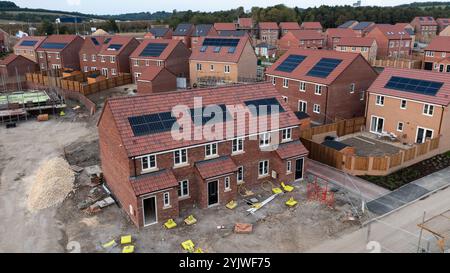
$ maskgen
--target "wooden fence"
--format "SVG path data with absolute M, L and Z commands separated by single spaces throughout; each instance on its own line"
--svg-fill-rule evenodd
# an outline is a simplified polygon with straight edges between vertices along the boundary
M 438 153 L 440 137 L 428 140 L 424 143 L 420 144 L 416 144 L 405 150 L 401 150 L 397 153 L 384 156 L 370 156 L 364 157 L 346 153 L 337 150 L 313 141 L 314 136 L 332 132 L 336 132 L 339 137 L 361 131 L 365 118 L 355 118 L 353 119 L 340 121 L 336 123 L 315 127 L 301 132 L 301 140 L 305 147 L 310 151 L 309 158 L 315 160 L 344 171 L 353 175 L 387 175 L 398 170 L 412 165 L 418 162 L 426 159 Z
M 421 69 L 422 63 L 423 62 L 419 60 L 409 59 L 375 59 L 371 61 L 371 65 L 377 67 L 391 67 L 395 68 L 412 69 Z

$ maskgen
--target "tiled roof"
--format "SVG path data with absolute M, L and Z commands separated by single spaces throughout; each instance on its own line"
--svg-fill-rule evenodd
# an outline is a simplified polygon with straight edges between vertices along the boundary
M 296 79 L 327 85 L 332 83 L 356 58 L 360 57 L 360 54 L 354 53 L 342 52 L 330 50 L 315 50 L 295 48 L 291 48 L 282 56 L 267 70 L 266 74 Z M 342 61 L 326 78 L 322 78 L 309 76 L 307 74 L 314 65 L 319 62 L 321 58 L 330 58 L 341 59 Z M 276 69 L 290 54 L 306 56 L 306 57 L 297 68 L 290 72 L 277 71 Z
M 170 30 L 169 28 L 161 27 L 154 27 L 156 28 L 151 28 L 149 31 L 153 36 L 158 37 L 162 37 Z
M 163 71 L 163 70 L 167 70 L 167 72 L 172 73 L 165 68 L 161 66 L 157 66 L 153 65 L 148 67 L 147 67 L 143 70 L 142 74 L 139 78 L 138 81 L 151 81 L 155 79 L 157 75 Z
M 130 117 L 166 112 L 170 112 L 175 105 L 185 105 L 191 110 L 194 106 L 194 97 L 201 97 L 203 101 L 203 105 L 220 104 L 244 106 L 244 101 L 266 98 L 277 98 L 280 104 L 286 110 L 279 113 L 279 128 L 298 126 L 299 122 L 296 116 L 285 102 L 280 97 L 279 93 L 271 83 L 264 83 L 260 84 L 238 85 L 226 87 L 207 89 L 200 89 L 187 92 L 185 91 L 167 92 L 163 94 L 154 94 L 140 95 L 129 97 L 122 97 L 108 99 L 104 108 L 108 107 L 111 111 L 125 149 L 130 157 L 175 149 L 193 145 L 206 143 L 211 141 L 206 139 L 180 140 L 174 140 L 170 131 L 135 137 L 128 119 Z M 243 129 L 247 135 L 250 131 L 248 125 L 241 122 L 231 121 L 234 125 L 237 133 L 239 128 Z M 267 117 L 269 121 L 268 130 L 271 130 L 270 117 Z
M 218 158 L 204 161 L 196 162 L 195 165 L 202 178 L 205 179 L 217 177 L 223 175 L 229 174 L 237 171 L 237 166 L 229 156 L 226 156 Z
M 374 93 L 419 101 L 441 105 L 448 106 L 450 102 L 450 77 L 446 73 L 442 73 L 423 70 L 407 69 L 402 69 L 386 68 L 373 83 L 368 90 L 369 92 Z M 385 86 L 392 76 L 403 77 L 417 79 L 422 79 L 444 83 L 444 84 L 435 96 L 426 95 L 417 93 L 401 91 L 385 88 Z
M 375 23 L 373 22 L 360 22 L 351 29 L 356 30 L 364 30 L 368 28 L 369 27 Z
M 211 36 L 200 38 L 198 44 L 201 45 L 203 44 L 204 39 L 209 38 L 234 39 L 239 39 L 239 42 L 234 52 L 228 53 L 229 47 L 222 47 L 218 53 L 214 52 L 215 48 L 214 46 L 208 46 L 205 51 L 206 52 L 201 52 L 202 46 L 199 46 L 193 49 L 192 53 L 189 60 L 206 61 L 215 61 L 236 63 L 238 62 L 244 50 L 245 46 L 249 41 L 248 35 L 241 37 L 231 37 Z
M 193 30 L 193 24 L 185 23 L 181 23 L 183 24 L 179 24 L 173 33 L 173 36 L 186 36 L 191 35 L 191 34 Z
M 136 196 L 140 196 L 149 193 L 173 187 L 178 186 L 178 182 L 171 170 L 163 170 L 153 173 L 151 173 L 136 177 L 130 178 L 130 183 L 134 191 Z
M 14 47 L 14 48 L 19 49 L 37 49 L 40 45 L 46 38 L 45 36 L 24 36 L 18 41 Z M 21 45 L 23 41 L 36 41 L 36 44 L 35 44 L 31 46 Z
M 322 29 L 322 26 L 320 22 L 304 22 L 301 24 L 301 28 L 304 29 Z
M 416 17 L 412 20 L 417 20 L 417 22 L 421 25 L 427 25 L 432 26 L 437 25 L 437 24 L 434 18 L 429 16 L 424 16 L 420 17 Z
M 216 23 L 215 22 L 214 27 L 217 31 L 226 30 L 236 30 L 236 25 L 233 23 Z
M 439 25 L 444 26 L 450 25 L 450 18 L 439 18 L 437 19 L 436 20 L 436 21 Z
M 197 37 L 202 37 L 207 36 L 209 32 L 213 26 L 212 24 L 200 24 L 195 26 L 195 29 L 192 35 L 192 36 Z
M 345 28 L 343 29 L 351 27 L 351 24 L 352 26 L 355 22 L 356 23 L 358 22 L 354 20 L 350 20 L 348 21 L 347 21 L 344 23 L 338 26 L 338 28 Z
M 239 26 L 241 27 L 248 28 L 252 28 L 253 26 L 253 19 L 251 18 L 239 18 L 238 21 Z
M 99 53 L 99 55 L 118 55 L 125 49 L 128 44 L 134 40 L 135 40 L 135 38 L 130 36 L 124 36 L 116 35 L 112 37 L 109 43 L 103 45 Z M 123 45 L 117 50 L 112 50 L 109 48 L 113 45 Z
M 89 37 L 90 36 L 86 37 L 82 47 L 80 51 L 81 52 L 88 48 L 94 48 L 98 54 L 102 48 L 105 44 L 105 42 L 106 42 L 110 41 L 105 39 L 112 38 L 112 36 L 97 36 Z M 94 39 L 97 40 L 98 44 L 94 43 Z
M 300 30 L 300 25 L 296 22 L 280 22 L 279 27 L 281 28 L 279 29 L 286 30 Z
M 408 32 L 406 32 L 404 28 L 402 26 L 386 24 L 376 24 L 373 28 L 378 28 L 383 35 L 388 39 L 409 39 L 411 38 Z
M 300 140 L 280 144 L 276 150 L 276 152 L 281 159 L 287 159 L 292 158 L 298 156 L 304 156 L 308 155 L 308 151 L 303 145 Z
M 220 30 L 222 31 L 217 31 L 219 32 L 218 34 L 219 36 L 228 37 L 240 37 L 248 35 L 248 32 L 244 30 Z
M 326 35 L 331 38 L 340 37 L 340 38 L 345 37 L 357 37 L 357 35 L 355 31 L 351 29 L 347 28 L 330 28 L 326 30 Z
M 173 51 L 179 43 L 183 43 L 182 42 L 181 40 L 161 39 L 144 39 L 140 44 L 133 52 L 130 56 L 130 58 L 137 59 L 146 59 L 161 60 L 165 60 L 171 55 Z M 167 43 L 167 47 L 163 50 L 160 56 L 155 57 L 149 56 L 140 56 L 140 55 L 145 48 L 150 44 L 161 44 L 162 42 L 162 44 Z
M 288 32 L 292 33 L 298 40 L 317 40 L 324 39 L 324 38 L 323 34 L 318 32 L 314 30 L 292 30 Z
M 450 36 L 437 36 L 432 39 L 431 43 L 427 46 L 425 50 L 434 51 L 450 52 Z
M 40 45 L 37 49 L 37 51 L 47 51 L 58 52 L 62 51 L 79 36 L 75 35 L 50 35 L 52 36 L 48 36 Z M 48 43 L 64 43 L 67 45 L 63 48 L 53 49 L 46 49 L 41 47 L 46 44 Z
M 259 29 L 263 29 L 278 30 L 279 28 L 277 23 L 275 22 L 259 22 L 258 27 L 259 25 Z
M 345 37 L 341 39 L 340 40 L 337 44 L 337 45 L 342 46 L 347 46 L 366 47 L 370 47 L 374 44 L 372 43 L 376 40 L 374 38 L 366 37 Z
M 10 54 L 9 55 L 1 59 L 0 60 L 0 66 L 4 66 L 9 64 L 18 58 L 23 58 L 27 60 L 29 60 L 20 55 Z

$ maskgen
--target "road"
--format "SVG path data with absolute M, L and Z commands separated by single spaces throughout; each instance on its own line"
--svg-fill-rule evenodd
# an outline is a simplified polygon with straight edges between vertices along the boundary
M 380 244 L 381 248 L 381 252 L 409 253 L 417 251 L 417 247 L 420 230 L 416 225 L 422 222 L 423 214 L 425 211 L 427 219 L 444 212 L 450 208 L 450 187 L 435 193 L 427 198 L 411 204 L 358 230 L 335 240 L 329 240 L 309 250 L 308 252 L 343 253 L 359 253 L 370 252 L 366 247 L 368 241 L 375 241 L 374 245 Z M 423 232 L 424 238 L 430 240 L 430 249 L 433 253 L 437 251 L 436 240 L 431 237 L 429 233 Z M 427 244 L 426 240 L 422 240 L 422 245 L 425 249 Z M 369 239 L 367 239 L 369 226 L 370 226 L 370 234 Z M 448 228 L 450 228 L 450 222 Z

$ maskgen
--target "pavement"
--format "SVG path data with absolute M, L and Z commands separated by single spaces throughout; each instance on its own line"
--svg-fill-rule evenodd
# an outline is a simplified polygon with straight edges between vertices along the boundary
M 383 215 L 399 208 L 433 191 L 450 184 L 450 167 L 447 168 L 407 184 L 387 194 L 369 202 L 367 204 L 368 209 L 373 213 L 377 215 Z
M 349 192 L 354 194 L 364 200 L 368 202 L 377 199 L 390 193 L 390 191 L 358 177 L 350 175 L 342 171 L 332 167 L 316 161 L 312 160 L 307 160 L 306 163 L 307 167 L 305 168 L 308 170 L 307 175 L 311 174 L 327 181 Z
M 425 211 L 427 219 L 444 212 L 450 208 L 450 186 L 429 196 L 393 212 L 389 215 L 375 221 L 366 226 L 335 240 L 329 240 L 307 251 L 317 253 L 359 253 L 378 252 L 387 253 L 391 252 L 400 253 L 415 253 L 418 249 L 420 230 L 417 225 L 422 222 Z M 431 252 L 438 252 L 437 242 L 432 235 L 424 230 L 422 239 L 420 244 L 421 248 L 429 250 Z M 433 177 L 445 176 L 441 173 Z

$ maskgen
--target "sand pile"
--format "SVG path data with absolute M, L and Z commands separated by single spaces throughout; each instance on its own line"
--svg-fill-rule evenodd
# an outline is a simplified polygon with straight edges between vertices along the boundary
M 53 206 L 62 202 L 70 191 L 72 191 L 74 180 L 75 179 L 74 174 L 66 160 L 58 157 L 44 162 L 38 169 L 35 180 L 31 187 L 27 202 L 27 208 L 31 211 L 35 211 L 47 208 Z

